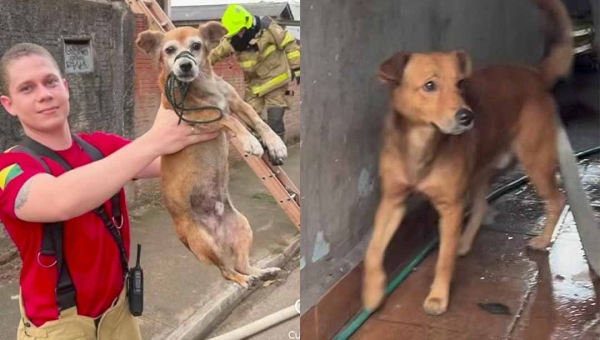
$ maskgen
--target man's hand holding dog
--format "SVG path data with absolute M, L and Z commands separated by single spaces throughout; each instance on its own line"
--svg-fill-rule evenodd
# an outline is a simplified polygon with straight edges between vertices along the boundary
M 219 134 L 218 130 L 212 131 L 193 126 L 185 122 L 179 122 L 179 118 L 173 110 L 167 109 L 161 105 L 156 115 L 155 120 L 153 125 L 147 134 L 151 143 L 153 143 L 160 155 L 167 154 L 171 154 L 179 151 L 189 145 L 210 140 L 216 138 Z

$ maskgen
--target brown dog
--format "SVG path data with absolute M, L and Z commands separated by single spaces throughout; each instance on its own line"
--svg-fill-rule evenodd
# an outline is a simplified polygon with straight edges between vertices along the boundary
M 573 55 L 570 18 L 560 0 L 537 0 L 537 4 L 554 23 L 553 47 L 538 67 L 515 65 L 495 65 L 472 73 L 470 58 L 464 51 L 424 54 L 398 53 L 380 65 L 379 79 L 391 85 L 390 113 L 386 116 L 380 160 L 381 198 L 374 221 L 374 232 L 366 253 L 363 287 L 363 304 L 368 311 L 377 308 L 382 302 L 386 277 L 382 264 L 385 250 L 405 214 L 405 200 L 410 193 L 419 192 L 429 199 L 439 213 L 440 245 L 434 280 L 429 294 L 424 302 L 424 310 L 430 315 L 438 315 L 447 311 L 451 283 L 457 254 L 467 254 L 481 224 L 487 206 L 486 195 L 492 176 L 496 170 L 506 164 L 507 157 L 514 153 L 526 170 L 539 195 L 545 200 L 546 223 L 543 233 L 529 241 L 530 248 L 543 250 L 548 246 L 564 200 L 554 176 L 556 167 L 557 154 L 554 98 L 549 91 L 557 79 L 569 74 Z M 472 199 L 472 215 L 461 239 L 461 225 L 468 195 Z
M 279 268 L 258 269 L 250 265 L 249 256 L 253 239 L 252 231 L 246 217 L 236 210 L 230 200 L 228 190 L 228 145 L 225 130 L 232 132 L 239 140 L 248 154 L 259 156 L 263 155 L 263 148 L 258 140 L 231 114 L 235 115 L 259 134 L 273 158 L 287 158 L 287 149 L 284 143 L 259 116 L 250 105 L 244 102 L 233 87 L 214 73 L 208 59 L 209 52 L 217 46 L 227 31 L 218 21 L 200 25 L 198 29 L 190 27 L 182 27 L 167 32 L 149 31 L 141 32 L 136 41 L 138 47 L 156 60 L 162 63 L 162 72 L 159 78 L 159 85 L 163 93 L 162 104 L 165 108 L 173 109 L 164 94 L 166 77 L 172 72 L 180 82 L 189 82 L 189 90 L 184 106 L 191 108 L 206 106 L 219 107 L 223 112 L 223 118 L 207 124 L 192 125 L 194 129 L 223 130 L 217 139 L 190 146 L 172 155 L 163 156 L 161 162 L 161 190 L 166 208 L 172 216 L 174 229 L 181 242 L 202 262 L 219 267 L 224 278 L 231 280 L 246 288 L 255 280 L 279 272 Z M 208 109 L 186 113 L 185 118 L 191 120 L 211 120 L 218 116 L 217 111 Z

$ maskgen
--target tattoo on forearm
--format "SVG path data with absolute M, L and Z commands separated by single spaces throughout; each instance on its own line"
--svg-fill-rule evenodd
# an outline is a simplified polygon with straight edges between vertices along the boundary
M 17 210 L 21 208 L 27 201 L 30 190 L 30 188 L 34 178 L 31 178 L 25 182 L 18 193 L 15 202 L 15 210 Z

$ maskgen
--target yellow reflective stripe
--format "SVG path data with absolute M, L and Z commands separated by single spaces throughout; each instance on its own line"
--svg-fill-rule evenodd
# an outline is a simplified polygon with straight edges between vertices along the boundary
M 288 32 L 286 32 L 283 40 L 281 44 L 282 47 L 293 41 L 295 41 L 295 38 Z
M 292 52 L 286 54 L 286 55 L 288 59 L 292 59 L 300 57 L 300 51 L 294 51 Z
M 288 73 L 284 73 L 282 74 L 277 76 L 268 81 L 262 85 L 252 87 L 251 89 L 253 93 L 254 94 L 258 94 L 269 88 L 278 84 L 288 79 L 289 77 Z
M 246 69 L 250 68 L 256 64 L 256 61 L 254 60 L 247 60 L 249 61 L 244 61 L 239 63 L 241 68 Z
M 263 53 L 263 58 L 265 58 L 272 53 L 276 49 L 275 45 L 270 45 L 268 48 L 267 47 Z
M 300 70 L 299 70 L 295 72 L 294 71 L 294 75 L 297 76 L 295 77 L 300 76 Z

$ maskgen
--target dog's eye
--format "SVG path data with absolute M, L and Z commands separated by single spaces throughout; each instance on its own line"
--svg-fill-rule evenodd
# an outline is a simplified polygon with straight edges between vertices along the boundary
M 431 92 L 436 90 L 436 84 L 432 81 L 428 81 L 423 87 L 423 89 L 427 92 Z
M 171 46 L 169 48 L 168 46 L 165 50 L 165 51 L 167 54 L 171 54 L 175 52 L 175 47 Z
M 195 50 L 200 50 L 201 46 L 201 44 L 197 42 L 194 42 L 192 45 L 192 49 Z

